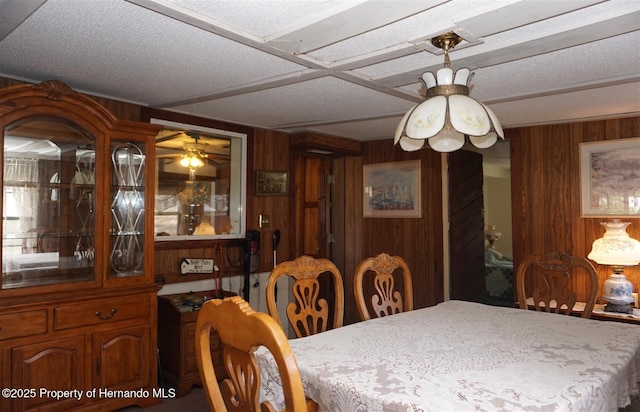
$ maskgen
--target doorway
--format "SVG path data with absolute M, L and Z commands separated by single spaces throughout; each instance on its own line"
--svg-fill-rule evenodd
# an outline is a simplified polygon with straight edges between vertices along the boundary
M 293 213 L 295 231 L 292 235 L 292 256 L 296 257 L 306 255 L 316 258 L 326 258 L 332 260 L 332 250 L 328 242 L 331 235 L 331 192 L 330 179 L 333 161 L 329 158 L 295 153 L 293 160 L 293 175 L 295 180 L 294 185 L 295 189 L 293 201 L 294 202 Z
M 501 141 L 489 149 L 475 150 L 465 150 L 449 153 L 447 157 L 448 169 L 449 253 L 449 286 L 450 298 L 507 306 L 513 305 L 513 268 L 512 257 L 510 170 L 510 146 L 508 141 Z M 494 243 L 495 248 L 487 248 L 488 243 L 484 235 L 488 225 L 495 225 L 501 232 L 501 238 Z

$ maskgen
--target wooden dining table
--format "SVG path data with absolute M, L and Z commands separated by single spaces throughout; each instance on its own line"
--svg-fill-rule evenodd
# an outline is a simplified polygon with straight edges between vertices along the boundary
M 302 378 L 306 395 L 318 403 L 320 411 L 350 412 L 401 411 L 617 411 L 639 396 L 640 368 L 640 326 L 631 324 L 584 319 L 577 317 L 460 301 L 446 301 L 435 306 L 353 324 L 308 337 L 290 340 Z M 261 399 L 271 401 L 277 409 L 284 407 L 280 378 L 271 356 L 261 348 L 256 352 L 261 371 Z

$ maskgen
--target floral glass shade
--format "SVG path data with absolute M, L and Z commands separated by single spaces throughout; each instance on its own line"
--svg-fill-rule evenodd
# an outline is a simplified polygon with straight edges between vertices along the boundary
M 449 152 L 461 149 L 467 139 L 475 146 L 479 148 L 487 148 L 495 144 L 498 138 L 504 139 L 504 132 L 495 114 L 483 104 L 468 96 L 469 92 L 468 84 L 471 72 L 469 68 L 463 68 L 454 73 L 450 67 L 445 67 L 438 70 L 436 76 L 430 72 L 425 72 L 422 76 L 421 81 L 427 88 L 427 99 L 415 106 L 407 112 L 396 129 L 394 143 L 399 145 L 406 151 L 420 150 L 428 139 L 430 148 L 440 152 Z
M 600 223 L 607 229 L 602 238 L 597 239 L 593 242 L 592 249 L 588 256 L 588 258 L 600 264 L 615 266 L 634 266 L 640 264 L 640 241 L 630 237 L 626 231 L 627 226 L 629 226 L 631 222 L 620 222 L 618 219 L 611 222 L 604 222 Z

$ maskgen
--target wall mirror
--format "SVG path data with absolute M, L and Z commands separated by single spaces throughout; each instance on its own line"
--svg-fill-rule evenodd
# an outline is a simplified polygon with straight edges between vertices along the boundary
M 230 238 L 245 237 L 245 219 L 243 215 L 245 209 L 246 183 L 246 134 L 156 119 L 151 119 L 151 123 L 159 124 L 165 127 L 156 137 L 156 192 L 154 209 L 155 241 Z

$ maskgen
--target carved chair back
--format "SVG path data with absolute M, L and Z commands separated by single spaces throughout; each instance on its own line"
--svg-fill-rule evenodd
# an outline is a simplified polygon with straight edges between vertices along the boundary
M 530 309 L 531 305 L 536 310 L 557 313 L 570 314 L 577 300 L 577 293 L 573 286 L 577 283 L 573 280 L 582 272 L 586 274 L 585 279 L 587 292 L 584 310 L 581 315 L 584 319 L 590 317 L 595 304 L 599 284 L 596 269 L 587 259 L 579 256 L 574 256 L 563 253 L 554 252 L 552 253 L 531 255 L 524 259 L 518 268 L 516 275 L 517 298 L 521 309 Z M 526 293 L 527 288 L 531 293 Z
M 362 320 L 367 320 L 376 317 L 386 316 L 401 312 L 413 310 L 413 293 L 411 273 L 404 259 L 398 256 L 392 256 L 382 253 L 374 257 L 370 257 L 361 262 L 357 268 L 354 277 L 354 292 L 357 309 Z M 365 297 L 365 275 L 373 276 L 373 286 L 375 290 L 371 296 Z M 395 286 L 394 271 L 400 270 L 404 287 L 402 293 Z M 368 304 L 368 301 L 371 305 L 371 311 Z
M 307 411 L 307 403 L 296 361 L 284 332 L 276 322 L 265 313 L 255 312 L 242 297 L 235 296 L 230 298 L 210 300 L 203 304 L 198 314 L 196 330 L 196 342 L 197 364 L 211 411 L 275 411 L 269 401 L 259 404 L 260 380 L 259 366 L 254 354 L 258 347 L 265 346 L 274 357 L 280 373 L 286 406 L 286 411 Z M 224 345 L 223 354 L 223 361 L 229 377 L 218 383 L 212 362 L 210 346 L 210 332 L 212 328 L 217 331 Z
M 339 270 L 330 260 L 323 258 L 316 259 L 307 255 L 298 257 L 294 260 L 280 263 L 271 272 L 267 282 L 266 293 L 267 308 L 270 315 L 282 326 L 282 322 L 278 313 L 276 299 L 276 287 L 278 279 L 287 276 L 293 279 L 292 292 L 295 301 L 289 303 L 286 308 L 287 317 L 297 337 L 309 336 L 325 331 L 329 328 L 337 328 L 343 326 L 344 308 L 344 289 L 342 276 Z M 327 272 L 330 276 L 333 284 L 333 295 L 329 298 L 334 302 L 331 308 L 327 297 L 327 293 L 321 294 L 321 284 L 319 277 Z

